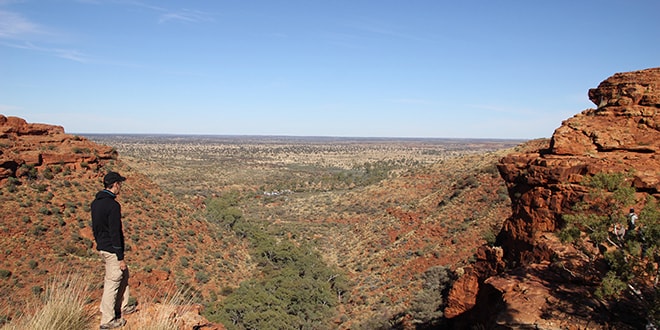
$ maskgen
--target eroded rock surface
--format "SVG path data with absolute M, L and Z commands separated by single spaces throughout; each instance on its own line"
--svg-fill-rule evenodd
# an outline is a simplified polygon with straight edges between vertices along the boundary
M 457 324 L 466 324 L 482 311 L 489 310 L 482 320 L 505 327 L 535 326 L 540 329 L 595 329 L 612 326 L 614 320 L 598 316 L 597 310 L 601 307 L 591 295 L 600 275 L 587 272 L 589 260 L 580 252 L 559 242 L 553 232 L 562 225 L 562 214 L 571 213 L 571 207 L 589 192 L 583 184 L 583 178 L 602 172 L 611 173 L 630 173 L 630 184 L 636 189 L 636 200 L 641 204 L 649 194 L 660 198 L 660 115 L 660 67 L 632 72 L 617 73 L 589 91 L 589 97 L 597 109 L 588 109 L 564 121 L 549 140 L 532 141 L 520 147 L 521 151 L 507 156 L 501 160 L 498 168 L 507 185 L 512 202 L 512 215 L 506 221 L 498 237 L 498 243 L 504 250 L 502 259 L 479 259 L 472 270 L 467 272 L 450 295 L 446 316 L 457 318 Z M 503 261 L 512 270 L 501 272 L 500 266 Z M 642 205 L 630 205 L 641 209 Z
M 104 160 L 117 159 L 117 153 L 113 148 L 94 143 L 83 137 L 66 134 L 62 126 L 33 123 L 27 123 L 24 119 L 0 114 L 0 183 L 10 177 L 18 177 L 30 175 L 29 170 L 43 171 L 49 166 L 68 167 L 72 169 L 79 169 L 86 166 L 95 166 Z

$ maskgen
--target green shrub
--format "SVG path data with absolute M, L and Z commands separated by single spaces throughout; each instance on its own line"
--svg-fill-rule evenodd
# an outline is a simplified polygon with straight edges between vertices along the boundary
M 17 191 L 18 190 L 17 186 L 20 185 L 20 180 L 14 177 L 9 177 L 7 183 L 7 188 L 8 192 L 13 193 Z
M 32 234 L 36 236 L 40 236 L 44 234 L 44 233 L 49 229 L 41 224 L 36 224 L 31 230 Z
M 4 269 L 0 269 L 0 279 L 5 279 L 9 278 L 12 274 L 11 271 Z
M 194 253 L 193 254 L 197 252 L 197 248 L 196 245 L 189 243 L 186 244 L 186 248 L 190 253 Z
M 33 180 L 37 179 L 38 175 L 38 171 L 36 167 L 33 165 L 22 164 L 19 168 L 17 172 L 18 173 L 20 173 L 20 176 L 26 176 L 29 180 Z
M 72 150 L 74 153 L 79 154 L 88 154 L 92 151 L 88 148 L 73 147 Z
M 43 288 L 40 286 L 33 286 L 31 289 L 32 293 L 36 296 L 40 296 L 43 291 Z
M 487 244 L 492 246 L 493 245 L 496 243 L 497 234 L 496 230 L 492 228 L 487 228 L 482 234 L 483 239 L 485 240 Z
M 590 189 L 585 199 L 574 206 L 573 214 L 564 214 L 565 225 L 557 235 L 565 242 L 571 242 L 585 252 L 595 250 L 587 248 L 596 244 L 608 247 L 601 250 L 605 253 L 592 252 L 591 258 L 601 258 L 606 261 L 609 268 L 595 293 L 601 299 L 618 299 L 628 290 L 635 292 L 640 309 L 648 315 L 656 315 L 660 302 L 658 288 L 652 284 L 658 271 L 657 261 L 660 257 L 660 211 L 657 200 L 649 194 L 638 220 L 638 228 L 627 232 L 625 238 L 621 240 L 612 233 L 614 224 L 625 225 L 628 207 L 637 203 L 635 199 L 635 190 L 627 179 L 630 175 L 623 173 L 598 173 L 583 182 Z M 581 232 L 588 236 L 588 241 L 580 239 Z
M 208 283 L 210 279 L 210 277 L 209 273 L 205 271 L 200 270 L 195 273 L 195 280 L 199 283 Z
M 595 293 L 598 297 L 602 299 L 612 297 L 620 297 L 627 288 L 627 284 L 616 276 L 614 272 L 608 272 L 605 278 L 603 278 L 601 285 L 598 287 Z
M 445 298 L 447 294 L 448 288 L 450 288 L 453 281 L 453 275 L 447 267 L 441 266 L 436 266 L 428 269 L 423 275 L 424 281 L 422 285 L 422 290 L 415 296 L 411 302 L 410 310 L 410 314 L 416 322 L 430 324 L 441 320 L 446 303 Z
M 225 286 L 226 287 L 222 287 L 220 293 L 223 296 L 227 296 L 233 293 L 234 291 L 235 290 L 231 287 Z
M 43 172 L 42 174 L 44 178 L 50 180 L 54 178 L 54 176 L 53 172 L 50 167 L 47 167 Z

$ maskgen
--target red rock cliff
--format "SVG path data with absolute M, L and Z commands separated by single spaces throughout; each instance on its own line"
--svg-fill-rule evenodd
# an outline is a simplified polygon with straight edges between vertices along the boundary
M 82 137 L 65 134 L 63 127 L 45 124 L 27 123 L 24 119 L 0 114 L 0 183 L 10 177 L 17 177 L 29 175 L 29 170 L 33 168 L 38 171 L 42 171 L 49 166 L 80 168 L 86 166 L 95 166 L 102 160 L 116 159 L 117 153 L 113 148 L 96 144 Z
M 506 222 L 501 234 L 501 240 L 508 259 L 523 264 L 533 261 L 547 260 L 549 255 L 539 238 L 548 232 L 553 232 L 560 223 L 562 214 L 570 212 L 570 207 L 587 191 L 581 184 L 585 175 L 591 175 L 601 172 L 629 172 L 633 174 L 632 182 L 639 194 L 657 194 L 660 190 L 660 153 L 660 68 L 646 70 L 616 74 L 604 81 L 596 88 L 589 90 L 589 98 L 599 108 L 586 110 L 563 122 L 553 135 L 548 148 L 525 153 L 513 154 L 501 160 L 500 172 L 507 183 L 512 201 L 512 216 Z
M 526 151 L 511 154 L 502 159 L 498 168 L 507 185 L 512 202 L 512 215 L 505 223 L 497 239 L 504 252 L 503 260 L 477 256 L 477 263 L 460 278 L 450 293 L 449 304 L 445 311 L 446 317 L 460 319 L 457 324 L 468 324 L 480 315 L 489 314 L 481 321 L 508 327 L 533 324 L 539 328 L 581 328 L 579 320 L 588 322 L 598 307 L 589 297 L 588 290 L 581 284 L 593 281 L 594 274 L 575 274 L 582 264 L 589 262 L 577 251 L 560 243 L 552 233 L 562 225 L 562 214 L 571 213 L 571 207 L 588 192 L 582 184 L 584 177 L 601 172 L 627 172 L 632 174 L 630 183 L 636 190 L 638 203 L 643 203 L 646 195 L 660 196 L 660 67 L 632 72 L 617 73 L 589 91 L 589 99 L 597 105 L 597 109 L 588 109 L 564 121 L 549 140 L 532 141 L 520 148 Z M 480 255 L 488 255 L 489 247 L 483 247 Z M 513 270 L 504 272 L 504 262 Z M 601 328 L 594 325 L 583 328 Z

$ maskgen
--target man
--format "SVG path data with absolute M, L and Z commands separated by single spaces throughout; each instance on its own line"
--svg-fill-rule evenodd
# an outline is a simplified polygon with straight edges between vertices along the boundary
M 627 234 L 626 233 L 628 239 L 638 239 L 637 232 L 637 223 L 638 217 L 636 213 L 634 208 L 631 208 L 628 215 L 627 216 L 628 222 L 627 220 L 628 225 Z
M 631 232 L 636 229 L 636 221 L 638 220 L 638 216 L 636 215 L 635 210 L 634 208 L 631 208 L 627 217 L 628 217 L 628 231 Z
M 626 230 L 622 224 L 620 223 L 616 223 L 614 226 L 614 233 L 616 237 L 620 243 L 623 243 L 626 235 Z
M 92 227 L 98 251 L 105 263 L 105 275 L 102 299 L 100 304 L 101 318 L 100 329 L 111 329 L 121 327 L 127 322 L 122 317 L 122 313 L 127 314 L 135 311 L 135 306 L 128 307 L 129 294 L 128 283 L 129 274 L 127 265 L 124 259 L 124 238 L 121 219 L 121 206 L 115 199 L 120 192 L 122 184 L 126 179 L 116 172 L 109 172 L 103 179 L 104 189 L 97 193 L 95 199 L 91 204 Z

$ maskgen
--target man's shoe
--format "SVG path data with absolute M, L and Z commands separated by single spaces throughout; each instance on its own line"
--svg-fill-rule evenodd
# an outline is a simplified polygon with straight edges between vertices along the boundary
M 131 314 L 137 311 L 137 305 L 131 305 L 126 307 L 121 310 L 121 315 L 126 315 Z
M 105 324 L 100 325 L 100 329 L 102 330 L 109 329 L 113 329 L 122 327 L 126 324 L 126 320 L 122 318 L 117 318 L 119 319 L 115 319 Z

